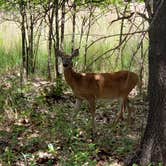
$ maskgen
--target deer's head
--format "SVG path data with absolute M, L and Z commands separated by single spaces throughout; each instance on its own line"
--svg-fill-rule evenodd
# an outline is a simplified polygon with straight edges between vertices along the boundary
M 77 56 L 79 55 L 79 49 L 75 49 L 72 53 L 73 54 L 69 55 L 65 53 L 64 52 L 59 50 L 58 52 L 59 56 L 62 58 L 63 67 L 66 68 L 72 68 L 73 66 L 73 64 L 72 59 Z

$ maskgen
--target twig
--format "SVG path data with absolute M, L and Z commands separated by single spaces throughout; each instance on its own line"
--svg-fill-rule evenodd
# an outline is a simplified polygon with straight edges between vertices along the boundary
M 116 46 L 115 47 L 110 49 L 106 51 L 100 55 L 87 66 L 86 69 L 88 69 L 92 64 L 98 60 L 103 56 L 108 53 L 117 49 L 125 42 L 125 39 L 123 39 L 121 43 L 120 43 Z
M 140 33 L 147 32 L 147 30 L 140 30 L 142 31 L 138 31 L 126 33 L 120 34 L 116 34 L 105 36 L 102 37 L 97 39 L 91 43 L 89 44 L 88 48 L 95 44 L 97 42 L 101 40 L 113 37 L 116 37 L 122 35 L 126 36 L 126 35 L 130 36 L 129 35 L 139 34 Z
M 129 13 L 131 14 L 127 16 L 123 16 L 116 19 L 112 21 L 111 22 L 109 26 L 111 26 L 114 22 L 122 20 L 131 18 L 134 14 L 134 12 L 131 12 L 133 13 Z

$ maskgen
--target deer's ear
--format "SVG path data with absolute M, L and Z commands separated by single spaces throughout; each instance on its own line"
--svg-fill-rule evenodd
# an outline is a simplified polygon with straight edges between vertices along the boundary
M 79 49 L 75 49 L 72 53 L 72 55 L 70 56 L 75 57 L 79 55 Z
M 65 55 L 63 51 L 59 50 L 57 52 L 59 57 L 61 57 L 61 58 L 65 56 L 63 55 Z

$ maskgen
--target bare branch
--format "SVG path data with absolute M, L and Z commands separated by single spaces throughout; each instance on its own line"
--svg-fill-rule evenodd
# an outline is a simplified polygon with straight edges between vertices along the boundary
M 88 48 L 95 44 L 97 42 L 101 40 L 109 38 L 118 36 L 122 35 L 127 36 L 131 35 L 131 36 L 135 34 L 144 33 L 142 32 L 147 32 L 147 30 L 140 30 L 142 31 L 129 32 L 130 33 L 117 34 L 104 36 L 100 38 L 97 39 L 90 44 L 89 44 Z
M 134 12 L 130 13 L 130 14 L 131 15 L 119 17 L 116 19 L 112 21 L 111 22 L 109 26 L 110 26 L 115 22 L 122 20 L 131 18 L 134 14 Z

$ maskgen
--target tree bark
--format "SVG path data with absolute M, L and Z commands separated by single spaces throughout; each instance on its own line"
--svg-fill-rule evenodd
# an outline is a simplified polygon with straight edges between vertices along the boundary
M 57 79 L 60 75 L 59 68 L 58 56 L 59 44 L 59 19 L 58 21 L 59 17 L 59 1 L 57 0 L 54 1 L 55 9 L 55 29 L 56 33 L 55 31 L 56 35 L 55 33 L 56 37 L 56 44 L 54 39 L 54 43 L 55 57 L 55 65 L 56 73 L 56 77 Z
M 23 5 L 25 4 L 21 4 L 20 6 L 21 10 L 20 8 L 21 12 L 21 15 L 22 19 L 21 24 L 21 28 L 22 42 L 22 59 L 23 67 L 26 68 L 26 56 L 25 53 L 26 55 L 25 48 L 25 39 L 26 41 L 25 37 L 26 39 L 25 26 L 24 24 L 25 20 L 25 15 L 24 6 Z
M 77 8 L 75 1 L 73 3 L 73 9 L 72 13 L 73 11 L 72 22 L 72 34 L 71 47 L 71 52 L 73 52 L 75 45 L 75 37 L 76 23 L 76 6 Z
M 87 64 L 87 59 L 88 47 L 89 33 L 90 35 L 92 20 L 94 18 L 92 18 L 94 10 L 93 12 L 93 7 L 91 4 L 90 7 L 89 11 L 90 13 L 89 12 L 88 26 L 86 37 L 85 46 L 84 61 L 84 70 L 86 70 Z
M 144 135 L 141 142 L 140 149 L 137 154 L 132 158 L 130 162 L 125 165 L 132 166 L 133 162 L 142 166 L 146 166 L 151 163 L 155 165 L 161 163 L 166 166 L 166 16 L 165 18 L 166 12 L 166 1 L 160 1 L 160 5 L 158 1 L 154 1 L 154 12 L 149 32 L 149 40 L 150 38 L 149 45 L 149 85 L 148 89 L 149 101 L 149 113 L 148 117 L 147 124 Z
M 26 77 L 28 77 L 27 73 L 26 64 L 26 39 L 25 24 L 24 26 L 25 20 L 25 8 L 24 4 L 25 6 L 24 2 L 21 2 L 20 4 L 20 8 L 21 20 L 22 18 L 21 23 L 21 32 L 22 48 L 22 61 L 20 73 L 20 80 L 21 88 L 24 81 L 24 69 L 26 72 Z
M 52 45 L 52 41 L 53 27 L 54 11 L 55 13 L 54 8 L 53 6 L 52 10 L 51 8 L 48 14 L 49 27 L 48 38 L 48 62 L 47 66 L 48 64 L 47 70 L 48 68 L 48 80 L 50 80 L 50 82 L 52 78 L 51 75 L 51 59 Z
M 66 15 L 65 10 L 65 0 L 62 0 L 62 5 L 61 3 L 62 8 L 62 12 L 61 23 L 61 46 L 63 49 L 64 45 L 64 37 L 65 23 L 65 13 Z
M 34 73 L 34 50 L 33 45 L 34 47 L 34 28 L 33 15 L 34 14 L 30 13 L 30 29 L 29 44 L 29 69 L 30 73 Z M 30 12 L 33 12 L 31 10 L 30 8 Z

